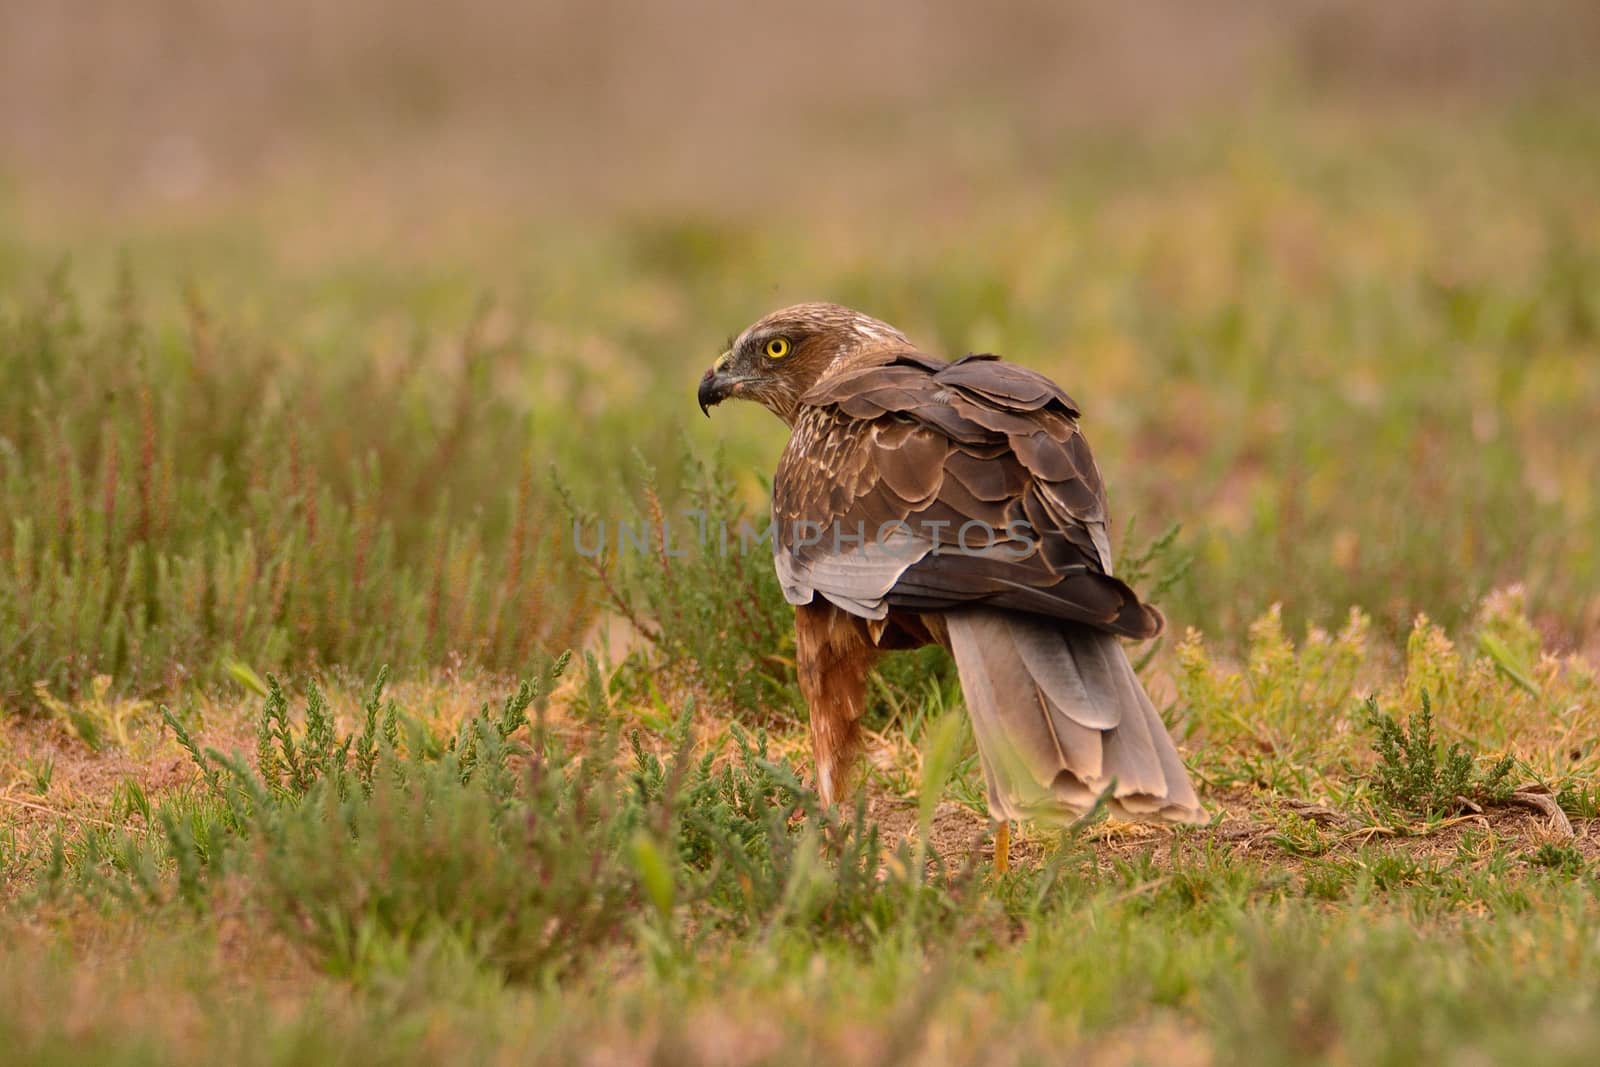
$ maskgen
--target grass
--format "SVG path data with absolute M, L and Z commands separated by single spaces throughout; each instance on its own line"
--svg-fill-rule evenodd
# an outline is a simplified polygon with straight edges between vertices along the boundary
M 1013 178 L 1004 210 L 971 209 L 898 241 L 880 218 L 820 224 L 666 213 L 586 225 L 531 216 L 489 233 L 475 253 L 395 258 L 360 244 L 304 259 L 245 215 L 58 237 L 0 211 L 0 1026 L 13 1062 L 559 1061 L 758 1062 L 1412 1062 L 1416 1060 L 1586 1062 L 1596 1039 L 1600 697 L 1599 444 L 1589 425 L 1600 406 L 1600 243 L 1593 181 L 1600 145 L 1592 113 L 1551 107 L 1438 122 L 1297 112 L 1152 136 L 1089 140 L 1059 178 Z M 1217 819 L 1175 833 L 1104 823 L 1020 829 L 1010 875 L 991 877 L 981 782 L 948 658 L 933 650 L 890 660 L 873 680 L 868 765 L 854 805 L 825 811 L 810 790 L 788 615 L 762 553 L 737 552 L 740 523 L 761 515 L 780 432 L 761 412 L 724 409 L 703 423 L 690 392 L 726 334 L 779 301 L 822 294 L 869 307 L 941 351 L 995 348 L 1056 375 L 1079 400 L 1114 499 L 1122 571 L 1158 597 L 1171 627 L 1141 664 Z

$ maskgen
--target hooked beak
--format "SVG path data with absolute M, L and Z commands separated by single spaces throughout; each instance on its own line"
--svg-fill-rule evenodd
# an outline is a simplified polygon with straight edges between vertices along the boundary
M 724 353 L 712 368 L 707 370 L 700 381 L 697 393 L 697 401 L 703 413 L 709 418 L 709 408 L 720 403 L 733 393 L 737 380 L 725 373 L 725 369 L 730 358 L 730 353 Z

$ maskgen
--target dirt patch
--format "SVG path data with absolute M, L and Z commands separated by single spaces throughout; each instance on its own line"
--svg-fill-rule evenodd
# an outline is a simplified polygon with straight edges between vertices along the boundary
M 1107 820 L 1087 828 L 1080 839 L 1102 859 L 1130 860 L 1147 855 L 1159 867 L 1171 866 L 1175 857 L 1191 857 L 1200 850 L 1224 849 L 1239 858 L 1268 856 L 1288 869 L 1300 868 L 1308 858 L 1354 854 L 1368 844 L 1379 843 L 1421 859 L 1457 856 L 1469 834 L 1487 832 L 1485 841 L 1530 854 L 1546 844 L 1573 848 L 1589 862 L 1600 861 L 1599 820 L 1567 819 L 1569 834 L 1545 811 L 1518 801 L 1468 812 L 1430 824 L 1396 825 L 1365 823 L 1346 812 L 1277 797 L 1235 791 L 1205 798 L 1219 821 L 1203 828 L 1174 827 Z M 943 801 L 935 808 L 930 843 L 948 869 L 958 869 L 972 861 L 991 864 L 994 852 L 994 828 L 989 819 L 954 801 Z M 918 815 L 916 801 L 879 791 L 868 798 L 868 813 L 889 848 L 916 836 Z M 1060 846 L 1060 830 L 1042 825 L 1014 826 L 1009 853 L 1014 867 L 1044 864 Z M 1304 820 L 1320 830 L 1315 839 L 1300 843 L 1284 831 L 1284 812 Z
M 165 730 L 149 732 L 128 749 L 108 747 L 95 751 L 54 720 L 0 718 L 0 827 L 18 830 L 19 845 L 63 819 L 91 825 L 109 824 L 118 787 L 126 782 L 137 782 L 152 801 L 193 778 L 193 765 Z M 115 822 L 135 830 L 142 827 L 142 818 L 137 813 Z

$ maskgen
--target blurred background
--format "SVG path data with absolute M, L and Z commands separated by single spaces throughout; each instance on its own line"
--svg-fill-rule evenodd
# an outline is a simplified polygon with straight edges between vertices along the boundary
M 784 4 L 709 0 L 656 4 L 603 0 L 471 0 L 446 6 L 424 0 L 253 3 L 248 0 L 8 0 L 0 6 L 0 164 L 11 181 L 116 207 L 208 202 L 274 187 L 309 186 L 339 200 L 384 201 L 418 212 L 470 198 L 544 211 L 638 202 L 750 208 L 828 206 L 892 192 L 958 196 L 996 174 L 1045 176 L 1070 165 L 1073 144 L 1123 131 L 1162 132 L 1220 114 L 1247 116 L 1280 99 L 1305 96 L 1362 108 L 1459 110 L 1593 90 L 1600 77 L 1600 8 L 1580 0 L 1419 0 L 1410 4 L 1327 0 L 1142 4 L 914 1 Z
M 35 680 L 70 689 L 103 672 L 142 692 L 217 673 L 234 656 L 257 666 L 477 663 L 520 671 L 532 655 L 588 641 L 610 605 L 564 540 L 570 499 L 615 521 L 653 490 L 669 510 L 693 494 L 676 456 L 721 454 L 733 502 L 759 514 L 783 432 L 763 411 L 727 404 L 706 424 L 692 403 L 693 385 L 729 335 L 781 303 L 832 298 L 893 321 L 934 352 L 996 350 L 1055 376 L 1082 404 L 1128 552 L 1182 524 L 1149 578 L 1171 619 L 1233 649 L 1274 603 L 1291 633 L 1342 626 L 1354 606 L 1397 642 L 1420 612 L 1459 631 L 1491 591 L 1517 585 L 1550 648 L 1600 649 L 1600 27 L 1600 6 L 1579 0 L 1141 3 L 806 3 L 433 0 L 0 0 L 0 316 L 7 388 L 0 392 L 0 512 L 26 519 L 0 529 L 0 651 L 22 650 L 0 674 L 0 699 L 28 700 Z

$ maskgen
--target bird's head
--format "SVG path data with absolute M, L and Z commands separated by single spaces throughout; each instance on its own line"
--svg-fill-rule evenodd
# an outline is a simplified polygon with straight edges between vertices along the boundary
M 890 325 L 838 304 L 808 303 L 791 306 L 767 315 L 740 333 L 700 380 L 697 397 L 701 410 L 709 415 L 709 408 L 731 397 L 754 400 L 791 423 L 800 398 L 832 368 L 867 349 L 896 349 L 910 346 L 904 335 Z

